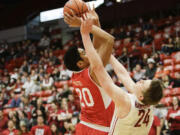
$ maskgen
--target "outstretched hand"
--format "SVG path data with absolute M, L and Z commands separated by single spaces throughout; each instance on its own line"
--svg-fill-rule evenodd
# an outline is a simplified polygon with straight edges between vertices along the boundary
M 88 17 L 89 14 L 83 14 L 83 18 L 81 20 L 82 23 L 81 24 L 80 30 L 82 35 L 85 34 L 89 34 L 91 32 L 93 23 L 93 20 L 89 18 Z
M 87 17 L 93 20 L 93 24 L 99 26 L 100 26 L 99 19 L 99 18 L 96 12 L 95 11 L 94 5 L 92 9 L 89 7 L 87 8 L 89 9 L 88 12 L 84 13 L 82 16 L 82 17 L 78 17 L 73 10 L 71 10 L 71 14 L 65 13 L 64 16 L 64 21 L 71 27 L 80 27 L 81 25 L 81 20 L 83 16 L 84 14 L 88 14 L 88 15 Z

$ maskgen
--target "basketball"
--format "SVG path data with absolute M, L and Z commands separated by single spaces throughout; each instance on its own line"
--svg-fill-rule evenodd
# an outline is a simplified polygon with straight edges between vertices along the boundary
M 71 9 L 73 11 L 74 11 L 75 14 L 79 17 L 81 17 L 83 13 L 87 12 L 88 11 L 88 7 L 85 2 L 84 2 L 81 0 L 69 0 L 69 1 L 65 3 L 67 4 L 65 4 L 63 12 L 64 14 L 67 13 L 71 15 L 72 15 Z

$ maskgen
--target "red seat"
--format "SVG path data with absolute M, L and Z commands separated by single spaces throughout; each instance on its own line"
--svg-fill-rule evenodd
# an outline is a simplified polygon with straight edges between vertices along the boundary
M 171 65 L 173 64 L 173 60 L 171 59 L 164 59 L 163 62 L 164 66 Z
M 165 105 L 166 106 L 170 106 L 172 102 L 172 97 L 165 97 L 161 99 L 160 103 Z
M 171 56 L 174 61 L 175 64 L 180 64 L 180 51 L 178 52 L 172 53 Z
M 173 66 L 171 65 L 167 66 L 165 66 L 164 69 L 166 71 L 173 71 Z
M 165 89 L 163 92 L 164 96 L 166 97 L 171 95 L 171 91 L 169 89 Z
M 175 66 L 174 64 L 174 72 L 180 72 L 180 64 L 176 64 Z
M 174 88 L 172 89 L 171 90 L 171 94 L 172 96 L 176 96 L 180 95 L 180 88 Z

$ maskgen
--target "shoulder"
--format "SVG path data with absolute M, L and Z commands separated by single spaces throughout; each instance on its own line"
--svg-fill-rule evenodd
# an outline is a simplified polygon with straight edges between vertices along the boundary
M 3 131 L 3 134 L 5 134 L 9 132 L 9 130 L 7 129 Z
M 48 130 L 51 128 L 47 125 L 44 125 L 44 128 Z
M 125 118 L 127 116 L 129 116 L 127 115 L 131 112 L 132 106 L 132 104 L 131 99 L 133 94 L 129 94 L 127 93 L 125 94 L 124 95 L 124 102 L 119 104 L 116 104 L 117 112 L 118 112 L 117 115 L 119 118 Z
M 37 128 L 37 124 L 35 127 L 34 125 L 31 129 L 31 130 L 35 130 Z
M 15 129 L 14 131 L 15 133 L 19 133 L 19 130 Z
M 74 71 L 72 74 L 71 80 L 72 79 L 73 79 L 83 74 L 88 73 L 88 69 L 90 68 L 86 68 L 80 71 Z

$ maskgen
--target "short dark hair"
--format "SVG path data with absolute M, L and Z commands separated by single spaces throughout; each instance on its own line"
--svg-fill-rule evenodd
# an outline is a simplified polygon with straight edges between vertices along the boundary
M 149 88 L 146 90 L 147 91 L 143 93 L 144 99 L 141 101 L 146 105 L 155 105 L 160 101 L 163 96 L 163 87 L 164 89 L 162 82 L 160 80 L 156 79 L 152 80 L 152 81 Z
M 64 56 L 64 63 L 67 69 L 74 71 L 80 71 L 81 69 L 77 66 L 77 62 L 80 60 L 82 60 L 78 51 L 78 47 L 77 46 L 73 46 L 69 48 Z

